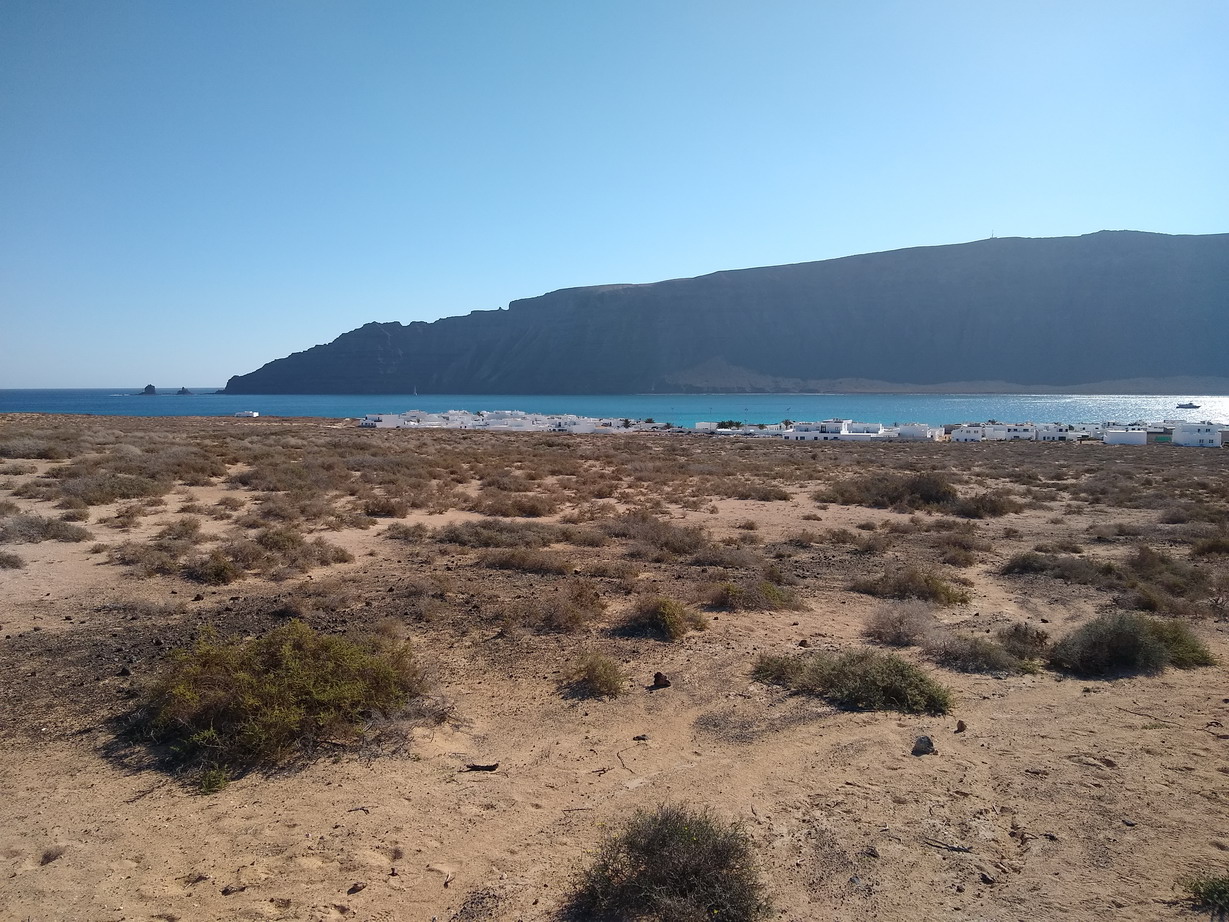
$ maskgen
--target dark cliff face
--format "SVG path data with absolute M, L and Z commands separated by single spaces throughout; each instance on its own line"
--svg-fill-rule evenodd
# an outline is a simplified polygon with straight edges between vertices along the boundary
M 507 311 L 480 312 L 430 323 L 373 323 L 228 381 L 227 393 L 506 393 L 602 393 L 815 390 L 845 378 L 924 386 L 948 382 L 1003 381 L 1025 384 L 1076 385 L 1118 379 L 1229 375 L 1229 235 L 1176 236 L 1120 231 L 1071 238 L 993 239 L 958 245 L 909 249 L 802 264 L 732 271 L 643 285 L 613 285 L 563 290 L 512 303 Z

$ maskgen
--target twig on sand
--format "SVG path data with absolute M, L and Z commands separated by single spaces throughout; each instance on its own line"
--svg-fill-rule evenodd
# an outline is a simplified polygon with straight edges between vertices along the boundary
M 953 852 L 964 853 L 972 853 L 973 848 L 965 846 L 948 844 L 932 838 L 924 838 L 920 841 L 929 846 L 942 849 Z

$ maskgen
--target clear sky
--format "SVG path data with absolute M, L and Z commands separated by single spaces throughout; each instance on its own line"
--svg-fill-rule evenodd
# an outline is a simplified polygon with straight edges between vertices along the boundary
M 1229 4 L 1222 0 L 932 0 L 728 0 L 237 0 L 1 0 L 0 5 L 0 387 L 209 386 L 372 321 L 434 320 L 569 286 L 658 279 L 997 236 L 1060 236 L 1123 228 L 1182 234 L 1229 232 Z

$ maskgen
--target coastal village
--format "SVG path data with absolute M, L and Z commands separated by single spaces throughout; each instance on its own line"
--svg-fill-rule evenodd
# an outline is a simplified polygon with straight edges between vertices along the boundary
M 440 413 L 412 410 L 397 414 L 368 414 L 358 421 L 359 428 L 436 429 L 571 433 L 660 432 L 780 439 L 791 441 L 880 441 L 891 440 L 973 442 L 1014 441 L 1067 442 L 1101 442 L 1108 445 L 1142 445 L 1154 442 L 1189 447 L 1223 447 L 1229 424 L 1168 418 L 1154 423 L 1139 421 L 1124 425 L 1116 422 L 1087 423 L 981 422 L 934 426 L 920 422 L 886 425 L 838 418 L 815 421 L 786 420 L 772 424 L 749 424 L 731 420 L 696 423 L 691 430 L 650 419 L 584 417 L 570 414 L 539 414 L 516 410 L 467 411 L 451 410 Z

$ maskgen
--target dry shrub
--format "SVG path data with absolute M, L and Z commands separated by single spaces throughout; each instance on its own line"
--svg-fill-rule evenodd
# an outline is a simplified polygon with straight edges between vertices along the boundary
M 708 602 L 714 608 L 730 611 L 752 610 L 757 611 L 768 611 L 799 610 L 804 607 L 796 592 L 769 580 L 766 579 L 739 584 L 725 582 L 718 585 L 710 592 Z
M 785 501 L 791 498 L 790 493 L 782 487 L 772 484 L 759 483 L 738 479 L 721 479 L 709 484 L 708 491 L 711 495 L 742 500 L 775 501 Z
M 201 519 L 190 516 L 179 519 L 161 529 L 157 535 L 159 539 L 171 541 L 194 543 L 201 539 Z
M 209 585 L 225 585 L 244 577 L 244 569 L 217 549 L 207 555 L 193 558 L 185 562 L 182 568 L 182 575 L 187 579 Z
M 862 634 L 870 641 L 884 646 L 902 647 L 919 645 L 938 624 L 931 604 L 918 600 L 907 600 L 885 603 L 870 617 Z
M 140 543 L 128 541 L 110 547 L 108 552 L 111 562 L 136 568 L 141 576 L 164 575 L 171 575 L 179 571 L 179 563 L 182 553 L 158 543 Z
M 25 562 L 21 557 L 15 554 L 7 552 L 0 552 L 0 569 L 20 569 L 25 567 Z
M 573 692 L 584 697 L 617 697 L 626 690 L 628 677 L 615 660 L 607 656 L 594 652 L 588 652 L 581 656 L 571 673 Z
M 409 512 L 409 503 L 402 499 L 384 496 L 370 498 L 362 502 L 361 508 L 364 515 L 377 518 L 402 518 Z
M 1033 552 L 1025 552 L 1011 556 L 1001 568 L 1000 572 L 1006 575 L 1017 574 L 1041 574 L 1080 584 L 1104 587 L 1115 585 L 1118 581 L 1117 575 L 1118 569 L 1112 562 L 1069 556 L 1063 556 Z
M 574 633 L 588 626 L 606 610 L 606 603 L 596 585 L 585 579 L 571 579 L 561 588 L 532 600 L 511 605 L 505 609 L 505 616 L 517 623 L 531 625 L 536 631 L 551 633 Z
M 681 602 L 663 597 L 644 597 L 636 604 L 624 627 L 626 632 L 638 634 L 648 634 L 672 641 L 680 639 L 692 630 L 701 631 L 707 629 L 707 622 L 703 615 Z
M 499 491 L 482 494 L 474 503 L 474 510 L 488 516 L 513 517 L 525 517 L 529 518 L 547 516 L 558 510 L 560 503 L 558 498 L 540 494 L 506 493 Z
M 659 551 L 677 555 L 698 552 L 706 543 L 705 531 L 698 526 L 679 526 L 646 513 L 628 513 L 620 516 L 602 521 L 599 526 L 608 536 L 629 539 Z
M 794 692 L 822 697 L 834 706 L 849 710 L 891 710 L 906 713 L 942 715 L 950 709 L 951 693 L 917 667 L 896 655 L 868 650 L 856 650 L 838 654 L 816 652 L 798 655 L 761 656 L 754 665 L 753 674 L 758 681 L 783 686 Z
M 1048 655 L 1050 647 L 1049 633 L 1043 629 L 1023 622 L 1018 622 L 1001 629 L 997 633 L 998 640 L 1010 654 L 1023 661 L 1028 661 L 1045 659 Z
M 1229 555 L 1229 535 L 1218 535 L 1197 541 L 1190 551 L 1193 556 Z
M 931 508 L 950 504 L 956 500 L 957 494 L 950 475 L 942 472 L 931 471 L 912 474 L 902 474 L 891 472 L 879 472 L 848 478 L 814 494 L 813 498 L 818 502 L 832 502 L 844 505 L 860 505 L 881 508 Z
M 438 529 L 435 534 L 436 540 L 468 547 L 491 548 L 536 548 L 562 541 L 567 531 L 562 527 L 544 523 L 514 521 L 493 518 L 485 520 L 449 524 Z
M 597 560 L 588 564 L 585 569 L 586 574 L 593 577 L 630 580 L 636 578 L 639 574 L 639 568 L 629 561 L 621 560 Z
M 80 526 L 48 517 L 29 514 L 19 514 L 0 520 L 0 544 L 11 543 L 37 543 L 49 540 L 74 543 L 91 539 L 90 532 Z
M 489 568 L 541 574 L 564 574 L 571 571 L 572 565 L 570 561 L 556 554 L 527 548 L 511 548 L 491 551 L 481 557 L 482 565 Z
M 883 598 L 906 599 L 920 599 L 946 605 L 968 603 L 969 594 L 930 570 L 910 565 L 894 571 L 887 571 L 877 578 L 858 580 L 851 585 L 852 591 Z
M 722 823 L 708 810 L 696 811 L 680 806 L 659 805 L 655 810 L 637 810 L 620 828 L 607 835 L 599 847 L 593 864 L 579 875 L 566 909 L 567 918 L 578 920 L 607 919 L 641 919 L 662 922 L 697 922 L 708 919 L 730 922 L 751 922 L 768 917 L 772 913 L 755 865 L 750 838 L 738 826 Z
M 956 501 L 950 507 L 951 514 L 964 518 L 975 519 L 994 518 L 1021 511 L 1025 506 L 1004 490 L 993 490 Z
M 698 566 L 708 566 L 735 569 L 742 569 L 755 567 L 763 563 L 762 556 L 754 551 L 739 547 L 731 547 L 720 545 L 710 545 L 703 548 L 691 558 L 691 564 Z
M 924 644 L 924 652 L 936 665 L 966 673 L 1012 673 L 1024 671 L 1023 663 L 1004 648 L 1000 643 L 984 637 L 945 632 L 931 635 Z

